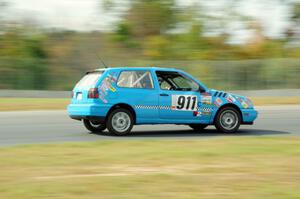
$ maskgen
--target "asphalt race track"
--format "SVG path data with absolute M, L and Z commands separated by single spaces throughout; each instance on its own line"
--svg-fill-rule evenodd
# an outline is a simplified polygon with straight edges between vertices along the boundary
M 108 135 L 89 134 L 87 130 L 83 126 L 81 122 L 71 120 L 67 115 L 66 111 L 36 111 L 32 112 L 28 111 L 18 112 L 0 112 L 0 146 L 5 146 L 21 144 L 41 143 L 86 141 L 105 140 L 116 139 L 114 140 L 135 139 L 195 139 L 208 138 L 216 136 L 276 136 L 289 135 L 300 136 L 300 106 L 290 106 L 274 106 L 256 107 L 260 115 L 253 126 L 241 126 L 241 130 L 236 134 L 223 134 L 216 131 L 214 127 L 210 127 L 202 133 L 192 131 L 189 127 L 173 125 L 154 125 L 138 126 L 134 127 L 132 135 L 121 137 L 108 136 Z

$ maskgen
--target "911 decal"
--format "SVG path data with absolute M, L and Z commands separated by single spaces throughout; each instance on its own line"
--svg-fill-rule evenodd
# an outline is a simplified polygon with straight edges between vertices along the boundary
M 187 111 L 197 111 L 198 99 L 196 95 L 172 95 L 172 110 Z

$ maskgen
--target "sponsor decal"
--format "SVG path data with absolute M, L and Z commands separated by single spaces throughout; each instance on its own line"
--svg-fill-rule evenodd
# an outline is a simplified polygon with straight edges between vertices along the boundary
M 250 116 L 250 113 L 244 113 L 244 116 Z
M 228 97 L 227 95 L 226 99 L 229 103 L 233 103 L 237 101 L 236 100 L 232 95 L 228 94 Z
M 102 84 L 100 87 L 100 92 L 101 92 L 105 95 L 107 95 L 107 91 L 108 89 L 105 84 Z
M 248 105 L 249 107 L 253 105 L 250 99 L 248 98 L 246 98 L 245 101 Z
M 203 115 L 210 115 L 211 113 L 211 111 L 203 111 Z
M 114 88 L 111 84 L 109 88 L 112 92 L 116 92 L 116 88 Z
M 220 107 L 223 102 L 220 98 L 218 98 L 214 101 L 214 105 L 217 107 Z
M 111 85 L 112 84 L 108 81 L 107 77 L 103 82 L 103 83 L 106 87 L 108 90 L 109 88 Z
M 117 76 L 116 78 L 115 72 L 114 74 L 110 75 L 112 74 L 108 74 L 108 78 L 111 83 L 114 82 L 118 81 L 117 80 Z
M 108 103 L 108 100 L 104 97 L 106 96 L 104 96 L 100 93 L 99 97 L 104 103 Z
M 201 109 L 201 113 L 204 115 L 211 115 L 212 111 L 212 108 L 210 107 L 201 107 L 203 108 L 199 108 Z
M 202 97 L 201 100 L 202 104 L 211 105 L 212 103 L 212 96 L 208 93 L 203 93 L 201 97 Z
M 101 85 L 100 84 L 100 89 L 103 93 L 103 94 L 107 95 L 107 91 L 109 90 L 113 92 L 116 92 L 116 88 L 111 84 L 113 83 L 110 78 L 106 77 L 103 81 Z
M 196 118 L 197 117 L 201 116 L 201 112 L 197 111 L 194 111 L 193 114 Z
M 241 103 L 244 108 L 246 109 L 250 106 L 244 101 L 242 101 Z
M 111 74 L 113 75 L 109 74 L 108 75 L 102 82 L 99 87 L 100 92 L 99 93 L 99 99 L 101 99 L 104 103 L 108 103 L 108 99 L 107 101 L 106 97 L 108 94 L 109 89 L 112 92 L 116 92 L 116 88 L 113 85 L 117 80 L 116 74 L 115 73 Z
M 249 108 L 250 105 L 245 101 L 246 99 L 245 100 L 240 97 L 237 97 L 238 100 L 242 106 L 242 107 L 246 109 Z
M 239 97 L 236 97 L 239 102 L 242 103 L 243 100 Z

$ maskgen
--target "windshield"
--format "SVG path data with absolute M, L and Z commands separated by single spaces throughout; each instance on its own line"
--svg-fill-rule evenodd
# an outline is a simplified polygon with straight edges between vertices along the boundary
M 94 72 L 86 74 L 77 84 L 76 86 L 77 88 L 88 87 L 95 87 L 98 80 L 101 76 L 103 73 L 103 71 L 98 71 L 100 72 Z

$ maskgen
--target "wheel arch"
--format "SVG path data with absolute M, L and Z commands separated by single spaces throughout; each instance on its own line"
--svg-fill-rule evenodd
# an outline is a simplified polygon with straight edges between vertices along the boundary
M 134 124 L 136 124 L 136 113 L 134 109 L 131 105 L 124 103 L 120 103 L 116 104 L 110 108 L 106 116 L 106 121 L 108 117 L 112 111 L 117 109 L 119 108 L 123 108 L 128 110 L 132 113 L 134 120 Z
M 236 109 L 239 113 L 241 117 L 241 122 L 243 122 L 243 115 L 240 109 L 237 105 L 230 103 L 226 104 L 223 105 L 219 108 L 214 116 L 213 123 L 215 123 L 218 113 L 225 108 L 230 107 Z

